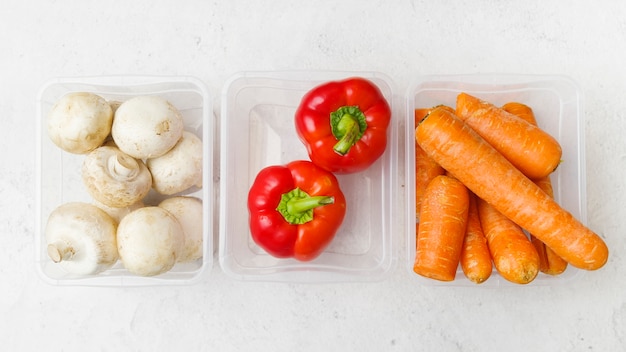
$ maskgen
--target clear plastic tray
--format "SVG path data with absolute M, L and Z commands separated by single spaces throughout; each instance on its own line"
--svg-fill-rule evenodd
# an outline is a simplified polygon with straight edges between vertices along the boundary
M 97 77 L 59 78 L 51 80 L 44 85 L 39 93 L 37 101 L 37 152 L 36 172 L 37 176 L 35 250 L 37 270 L 44 281 L 54 285 L 127 286 L 190 284 L 198 281 L 203 273 L 210 270 L 213 264 L 213 176 L 213 129 L 214 119 L 210 97 L 205 85 L 198 79 L 189 77 L 131 76 L 101 76 Z M 96 93 L 108 100 L 123 101 L 136 95 L 158 95 L 168 100 L 180 110 L 183 116 L 186 130 L 194 133 L 203 140 L 203 189 L 192 188 L 184 194 L 197 197 L 203 200 L 203 258 L 191 263 L 177 264 L 169 272 L 153 277 L 143 277 L 132 274 L 125 269 L 119 261 L 111 269 L 95 275 L 83 276 L 70 275 L 64 271 L 47 256 L 44 232 L 47 219 L 52 210 L 61 204 L 72 201 L 93 202 L 82 184 L 80 172 L 84 156 L 66 153 L 52 143 L 46 132 L 46 118 L 53 105 L 66 93 L 83 91 Z M 164 198 L 151 191 L 144 201 L 147 205 L 155 204 Z
M 382 74 L 373 72 L 304 72 L 244 72 L 231 77 L 223 89 L 221 117 L 220 184 L 220 228 L 219 261 L 224 272 L 235 279 L 243 280 L 289 282 L 323 282 L 374 281 L 384 279 L 396 262 L 392 249 L 393 227 L 393 199 L 397 178 L 397 136 L 396 118 L 392 117 L 387 150 L 377 162 L 365 171 L 353 175 L 337 175 L 347 199 L 347 211 L 345 219 L 336 236 L 322 255 L 310 262 L 299 262 L 293 259 L 277 259 L 263 251 L 252 241 L 248 225 L 247 194 L 256 174 L 263 168 L 270 165 L 282 165 L 294 160 L 309 159 L 305 147 L 299 140 L 295 130 L 294 113 L 303 95 L 313 87 L 324 82 L 358 76 L 370 79 L 379 87 L 392 106 L 393 94 L 391 81 Z
M 406 182 L 406 234 L 407 238 L 406 259 L 406 268 L 417 282 L 427 285 L 488 287 L 519 286 L 502 278 L 494 268 L 492 276 L 484 283 L 477 285 L 468 280 L 459 267 L 455 280 L 450 282 L 442 282 L 422 277 L 413 272 L 416 242 L 415 217 L 414 211 L 415 205 L 415 154 L 414 145 L 415 137 L 414 108 L 426 108 L 442 104 L 454 107 L 457 95 L 462 92 L 471 94 L 500 106 L 507 102 L 516 101 L 529 105 L 533 110 L 539 126 L 557 139 L 560 143 L 563 150 L 562 163 L 551 176 L 556 200 L 576 218 L 586 223 L 586 204 L 584 122 L 581 91 L 576 83 L 569 78 L 561 76 L 523 75 L 492 75 L 438 75 L 418 77 L 407 91 L 406 120 L 405 170 Z M 581 277 L 583 271 L 569 265 L 565 272 L 557 276 L 551 276 L 541 273 L 529 285 L 555 285 Z

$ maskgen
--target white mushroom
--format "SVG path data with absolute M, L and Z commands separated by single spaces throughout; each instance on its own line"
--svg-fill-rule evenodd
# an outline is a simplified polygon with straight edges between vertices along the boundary
M 125 101 L 116 109 L 111 132 L 116 145 L 124 152 L 138 159 L 144 159 L 161 156 L 173 147 L 183 134 L 183 119 L 181 114 L 169 101 L 157 96 L 138 96 Z
M 75 92 L 64 95 L 53 107 L 47 119 L 47 129 L 49 137 L 57 146 L 65 151 L 76 154 L 85 154 L 101 145 L 111 131 L 113 116 L 113 112 L 108 102 L 103 98 L 95 94 L 87 92 Z
M 167 210 L 178 220 L 182 227 L 184 235 L 184 245 L 177 260 L 179 262 L 190 262 L 203 257 L 203 213 L 202 200 L 196 197 L 184 196 L 177 196 L 168 198 L 162 201 L 158 206 Z
M 45 236 L 47 244 L 47 251 L 50 258 L 69 273 L 83 275 L 95 274 L 110 268 L 118 259 L 118 254 L 116 242 L 116 222 L 105 212 L 94 205 L 80 202 L 71 202 L 60 206 L 53 210 L 48 219 L 45 230 Z
M 194 134 L 190 132 L 184 131 L 182 136 L 176 145 L 165 154 L 159 157 L 147 159 L 146 164 L 152 176 L 152 187 L 159 193 L 165 195 L 172 195 L 183 191 L 193 186 L 202 187 L 202 168 L 203 148 L 202 141 Z
M 169 271 L 175 264 L 184 243 L 184 236 L 182 227 L 176 218 L 166 210 L 157 206 L 147 206 L 136 210 L 125 216 L 119 224 L 117 232 L 117 242 L 119 255 L 124 267 L 130 272 L 142 276 L 155 276 Z
M 112 207 L 104 204 L 94 199 L 94 205 L 103 210 L 109 215 L 118 223 L 120 222 L 122 218 L 131 212 L 146 205 L 140 200 L 128 206 L 122 207 Z
M 102 146 L 87 154 L 83 162 L 82 169 L 82 178 L 89 194 L 97 201 L 107 206 L 120 208 L 129 206 L 143 199 L 150 191 L 152 182 L 150 173 L 144 163 L 140 160 L 135 159 L 121 151 L 117 148 L 109 146 Z

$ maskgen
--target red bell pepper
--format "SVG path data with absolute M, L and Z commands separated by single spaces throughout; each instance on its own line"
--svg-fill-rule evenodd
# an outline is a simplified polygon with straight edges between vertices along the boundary
M 385 151 L 387 142 L 387 130 L 391 117 L 391 108 L 378 87 L 368 80 L 356 77 L 340 81 L 329 82 L 316 87 L 305 94 L 295 114 L 295 123 L 297 132 L 301 140 L 305 145 L 312 162 L 329 171 L 337 173 L 352 173 L 361 171 L 367 168 L 377 160 Z
M 292 257 L 301 261 L 309 261 L 319 256 L 332 240 L 344 219 L 346 208 L 346 201 L 335 175 L 320 168 L 311 162 L 302 160 L 292 162 L 282 166 L 269 166 L 259 172 L 248 194 L 249 222 L 252 238 L 260 247 L 275 257 L 284 258 Z

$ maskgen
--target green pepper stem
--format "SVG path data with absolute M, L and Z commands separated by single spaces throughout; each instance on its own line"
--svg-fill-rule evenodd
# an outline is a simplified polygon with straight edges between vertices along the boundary
M 293 190 L 282 195 L 281 200 L 276 210 L 282 214 L 286 221 L 292 224 L 303 224 L 312 220 L 313 220 L 313 209 L 322 206 L 334 203 L 334 197 L 330 196 L 310 196 L 305 192 L 298 188 Z
M 360 137 L 360 127 L 356 118 L 349 114 L 345 114 L 339 121 L 338 127 L 345 131 L 345 133 L 338 142 L 334 145 L 333 150 L 341 155 L 345 155 L 349 150 L 356 142 Z
M 317 196 L 299 199 L 293 199 L 287 203 L 287 208 L 290 213 L 301 213 L 315 208 L 321 206 L 334 203 L 334 198 L 331 196 Z
M 331 113 L 330 117 L 331 129 L 333 134 L 338 141 L 334 146 L 333 150 L 342 156 L 348 153 L 350 149 L 363 135 L 367 127 L 366 117 L 358 106 L 343 106 Z

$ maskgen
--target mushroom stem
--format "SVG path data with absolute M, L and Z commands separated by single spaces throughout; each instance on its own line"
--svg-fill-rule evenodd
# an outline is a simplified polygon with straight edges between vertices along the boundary
M 109 172 L 114 178 L 119 180 L 130 179 L 134 178 L 138 172 L 138 166 L 137 161 L 133 158 L 127 155 L 119 154 L 120 153 L 110 156 L 108 160 L 108 165 Z
M 47 250 L 49 257 L 54 261 L 52 262 L 58 263 L 64 260 L 69 260 L 74 256 L 75 252 L 74 248 L 66 243 L 62 241 L 57 241 L 48 245 Z

